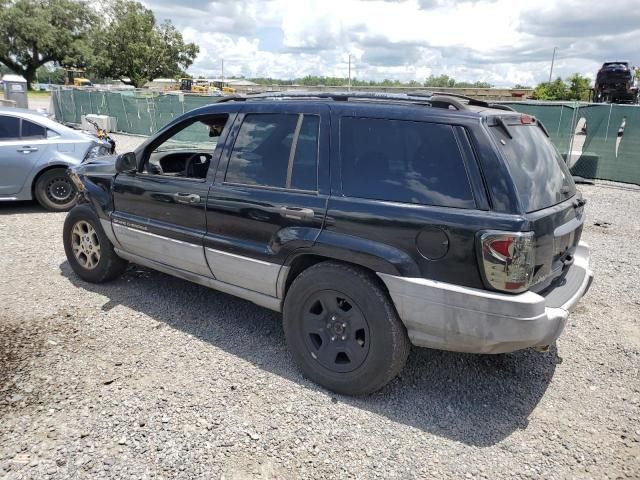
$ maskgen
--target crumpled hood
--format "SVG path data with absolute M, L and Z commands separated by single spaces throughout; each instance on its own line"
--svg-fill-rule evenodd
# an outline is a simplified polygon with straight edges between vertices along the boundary
M 107 175 L 116 175 L 115 163 L 118 156 L 117 154 L 102 156 L 93 158 L 74 167 L 72 167 L 72 170 L 79 175 L 87 176 L 100 175 L 100 176 Z

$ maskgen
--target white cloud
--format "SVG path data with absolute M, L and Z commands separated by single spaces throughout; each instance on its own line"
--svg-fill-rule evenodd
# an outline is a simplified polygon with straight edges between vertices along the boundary
M 558 46 L 558 57 L 553 76 L 578 72 L 592 77 L 601 62 L 623 58 L 640 64 L 636 47 L 640 42 L 640 9 L 633 6 L 638 0 L 612 0 L 596 5 L 590 0 L 571 0 L 564 2 L 553 0 L 480 0 L 476 1 L 442 0 L 296 0 L 197 0 L 185 8 L 178 0 L 145 0 L 160 19 L 169 18 L 183 31 L 185 38 L 200 45 L 200 55 L 190 70 L 194 74 L 218 75 L 221 61 L 224 57 L 226 74 L 291 78 L 307 75 L 347 76 L 347 53 L 353 54 L 353 71 L 358 78 L 379 80 L 385 78 L 423 81 L 428 75 L 445 73 L 459 80 L 471 81 L 482 80 L 502 87 L 519 83 L 534 84 L 547 78 L 552 49 Z

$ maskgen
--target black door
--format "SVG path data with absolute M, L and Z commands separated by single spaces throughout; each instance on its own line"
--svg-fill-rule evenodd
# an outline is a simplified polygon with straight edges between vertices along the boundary
M 206 258 L 217 280 L 271 296 L 278 297 L 278 279 L 283 263 L 292 252 L 312 245 L 321 231 L 329 192 L 329 108 L 325 105 L 270 105 L 268 111 L 257 104 L 247 104 L 236 121 L 207 200 L 207 233 L 204 241 Z
M 211 276 L 204 254 L 202 241 L 206 228 L 205 208 L 208 191 L 214 176 L 214 167 L 222 150 L 222 145 L 230 123 L 228 115 L 207 115 L 192 117 L 168 131 L 149 144 L 142 153 L 143 171 L 135 174 L 119 174 L 114 183 L 114 211 L 112 215 L 113 230 L 118 241 L 126 252 L 176 268 L 201 275 Z

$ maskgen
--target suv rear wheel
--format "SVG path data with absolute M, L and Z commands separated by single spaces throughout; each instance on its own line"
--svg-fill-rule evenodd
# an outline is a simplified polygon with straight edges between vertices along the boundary
M 101 226 L 98 218 L 92 209 L 85 205 L 79 205 L 72 209 L 65 220 L 63 231 L 63 240 L 65 251 L 68 261 L 74 272 L 84 280 L 94 283 L 99 283 L 114 279 L 122 274 L 127 266 L 127 262 L 116 255 L 112 245 Z
M 288 345 L 297 363 L 304 374 L 313 381 L 337 393 L 355 395 L 371 393 L 381 388 L 394 378 L 404 366 L 410 350 L 410 343 L 404 326 L 399 319 L 392 303 L 373 275 L 363 269 L 335 262 L 323 262 L 307 269 L 295 279 L 286 296 L 283 313 L 284 329 Z

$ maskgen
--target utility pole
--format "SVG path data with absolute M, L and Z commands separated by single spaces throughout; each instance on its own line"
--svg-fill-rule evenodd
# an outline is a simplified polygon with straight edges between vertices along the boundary
M 550 82 L 551 84 L 554 65 L 555 58 L 557 47 L 554 47 L 553 52 L 550 69 L 549 78 L 549 84 Z
M 348 91 L 351 91 L 351 54 L 349 54 L 348 59 Z
M 221 59 L 221 90 L 224 86 L 224 59 Z

